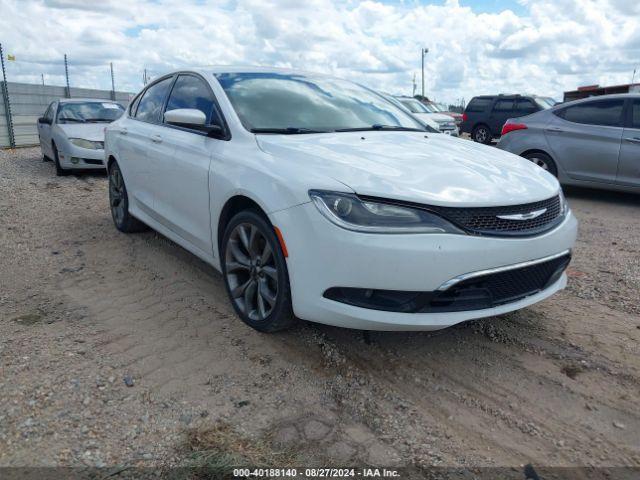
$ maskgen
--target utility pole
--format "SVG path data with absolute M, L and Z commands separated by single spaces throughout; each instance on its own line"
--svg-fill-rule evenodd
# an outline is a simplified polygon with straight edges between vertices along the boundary
M 1 42 L 0 45 L 0 59 L 2 74 L 2 93 L 6 120 L 9 139 L 9 146 L 14 149 L 16 145 L 10 104 L 7 81 L 4 59 L 4 55 Z
M 115 91 L 114 73 L 113 68 L 113 62 L 110 62 L 111 84 L 112 83 L 111 95 L 111 99 L 115 101 L 116 98 Z
M 71 97 L 70 90 L 68 67 L 67 54 L 64 54 L 64 62 L 66 81 L 66 97 L 69 98 Z
M 414 71 L 413 75 L 412 88 L 412 97 L 415 96 L 416 88 L 417 88 L 416 79 L 416 75 Z
M 145 68 L 143 72 L 143 85 L 147 86 L 146 85 L 148 82 L 147 69 Z
M 45 86 L 44 75 L 42 72 L 41 75 L 42 85 Z
M 424 100 L 425 95 L 424 84 L 424 59 L 429 50 L 428 48 L 421 48 L 421 58 L 422 66 L 421 64 L 422 72 L 422 92 L 421 90 L 422 99 Z

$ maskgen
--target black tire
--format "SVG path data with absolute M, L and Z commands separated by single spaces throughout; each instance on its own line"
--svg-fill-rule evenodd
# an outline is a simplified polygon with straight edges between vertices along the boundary
M 144 223 L 134 217 L 129 213 L 128 196 L 123 176 L 118 164 L 114 162 L 109 169 L 108 173 L 109 185 L 109 203 L 113 221 L 117 229 L 124 233 L 134 233 L 143 231 L 148 228 Z
M 58 151 L 56 146 L 53 142 L 52 145 L 54 156 L 54 161 L 56 173 L 57 176 L 67 176 L 71 173 L 73 173 L 69 170 L 63 169 L 60 164 L 59 160 Z
M 472 135 L 472 139 L 476 142 L 484 144 L 490 144 L 492 139 L 492 135 L 490 129 L 485 125 L 477 125 L 473 130 Z
M 557 166 L 552 158 L 548 154 L 541 152 L 530 152 L 532 153 L 525 154 L 524 157 L 550 173 L 556 177 L 558 176 Z
M 286 261 L 273 226 L 268 221 L 260 212 L 253 210 L 245 210 L 235 215 L 226 226 L 222 241 L 220 259 L 226 289 L 234 309 L 243 322 L 261 332 L 270 333 L 284 330 L 292 326 L 296 321 L 292 307 L 290 286 Z

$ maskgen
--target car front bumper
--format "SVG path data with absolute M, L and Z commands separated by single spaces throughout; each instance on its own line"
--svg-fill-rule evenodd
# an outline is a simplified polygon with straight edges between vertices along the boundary
M 563 222 L 554 229 L 536 237 L 509 238 L 448 234 L 366 234 L 343 229 L 331 223 L 319 213 L 311 202 L 270 214 L 270 219 L 282 232 L 289 254 L 287 262 L 291 287 L 294 313 L 301 319 L 343 327 L 372 330 L 433 330 L 447 327 L 466 320 L 496 315 L 526 307 L 548 297 L 566 285 L 565 274 L 541 291 L 516 301 L 491 308 L 450 312 L 410 313 L 363 308 L 323 297 L 326 291 L 334 287 L 421 292 L 432 292 L 453 279 L 470 273 L 508 266 L 552 256 L 571 249 L 576 239 L 577 221 L 569 211 Z
M 104 149 L 87 149 L 75 146 L 69 142 L 59 153 L 59 157 L 61 166 L 66 169 L 105 169 L 104 158 Z

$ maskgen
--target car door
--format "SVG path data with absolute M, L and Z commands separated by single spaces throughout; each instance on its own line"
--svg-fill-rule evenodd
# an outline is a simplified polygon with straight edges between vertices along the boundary
M 155 208 L 163 224 L 208 256 L 212 255 L 211 220 L 209 200 L 209 171 L 212 158 L 225 147 L 226 141 L 210 137 L 202 130 L 180 126 L 165 124 L 162 135 L 162 143 L 173 148 L 173 153 L 154 157 L 154 166 L 158 179 L 156 183 Z M 196 109 L 205 113 L 207 125 L 223 125 L 214 94 L 207 82 L 198 75 L 190 73 L 179 74 L 169 96 L 165 111 L 177 109 Z
M 154 182 L 158 181 L 155 169 L 156 159 L 159 155 L 166 155 L 167 146 L 158 141 L 163 129 L 161 122 L 162 113 L 174 76 L 168 76 L 153 83 L 141 94 L 140 99 L 135 101 L 130 112 L 130 118 L 123 122 L 117 134 L 117 142 L 119 154 L 123 159 L 122 165 L 124 177 L 128 185 L 129 194 L 135 207 L 139 208 L 149 215 L 157 219 L 154 207 L 154 193 L 156 189 Z
M 514 98 L 498 98 L 494 104 L 489 119 L 489 124 L 491 131 L 494 136 L 500 135 L 503 126 L 507 119 L 514 117 Z
M 616 179 L 622 132 L 622 119 L 624 100 L 617 98 L 612 99 L 595 99 L 579 103 L 554 111 L 553 120 L 545 127 L 545 135 L 556 161 L 569 176 L 577 180 L 614 183 Z
M 626 116 L 625 127 L 623 131 L 618 166 L 617 179 L 617 183 L 630 186 L 640 186 L 640 99 L 635 99 L 628 102 L 628 110 Z
M 52 102 L 47 109 L 42 118 L 46 121 L 42 122 L 38 119 L 38 134 L 42 153 L 48 157 L 53 159 L 53 154 L 51 144 L 51 130 L 53 126 L 54 113 L 57 107 L 57 102 Z

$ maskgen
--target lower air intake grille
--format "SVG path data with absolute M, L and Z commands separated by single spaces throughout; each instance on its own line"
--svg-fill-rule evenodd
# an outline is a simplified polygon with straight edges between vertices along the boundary
M 568 253 L 562 256 L 528 266 L 488 274 L 463 280 L 447 289 L 442 291 L 423 292 L 409 291 L 363 289 L 359 288 L 336 287 L 328 289 L 324 294 L 326 298 L 355 306 L 377 310 L 410 313 L 422 313 L 451 312 L 486 309 L 517 301 L 540 292 L 556 282 L 569 264 L 571 257 Z

